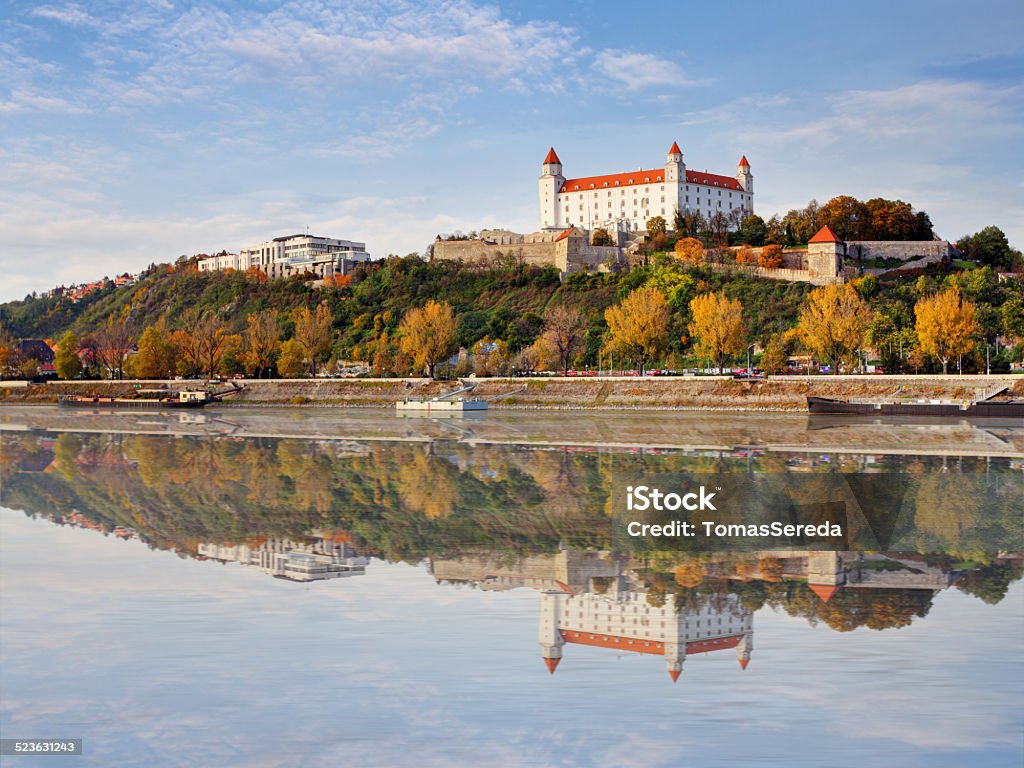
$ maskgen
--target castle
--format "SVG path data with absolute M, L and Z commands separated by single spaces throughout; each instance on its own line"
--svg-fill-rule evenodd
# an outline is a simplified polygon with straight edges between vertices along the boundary
M 563 166 L 553 147 L 543 161 L 539 184 L 540 230 L 563 230 L 576 225 L 588 230 L 603 228 L 609 231 L 644 231 L 648 219 L 658 216 L 664 217 L 670 228 L 677 212 L 700 213 L 706 220 L 720 214 L 737 223 L 739 219 L 753 213 L 753 178 L 750 165 L 744 155 L 739 162 L 737 175 L 733 177 L 687 169 L 679 145 L 673 141 L 663 168 L 615 174 L 567 179 L 563 173 Z

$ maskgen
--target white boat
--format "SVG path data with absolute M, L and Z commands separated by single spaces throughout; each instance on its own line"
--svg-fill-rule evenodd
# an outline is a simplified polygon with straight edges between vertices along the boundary
M 475 411 L 484 411 L 488 409 L 488 401 L 477 398 L 465 399 L 466 398 L 446 399 L 435 398 L 429 399 L 407 399 L 396 402 L 396 410 L 401 411 L 410 411 L 444 413 Z

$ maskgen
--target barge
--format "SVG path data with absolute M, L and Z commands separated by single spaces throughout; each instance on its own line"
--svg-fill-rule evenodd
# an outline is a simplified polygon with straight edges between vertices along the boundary
M 1012 418 L 1024 420 L 1024 401 L 987 399 L 974 402 L 964 402 L 927 399 L 877 402 L 836 400 L 828 398 L 807 396 L 808 413 L 815 414 L 892 416 L 917 416 L 963 418 L 996 418 L 1001 419 Z

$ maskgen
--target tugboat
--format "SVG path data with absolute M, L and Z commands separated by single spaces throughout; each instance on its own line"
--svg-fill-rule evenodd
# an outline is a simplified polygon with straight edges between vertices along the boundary
M 225 397 L 243 391 L 244 388 L 232 382 L 232 388 L 223 391 L 193 390 L 170 391 L 165 389 L 141 389 L 132 395 L 124 396 L 92 394 L 72 395 L 61 395 L 58 399 L 58 405 L 65 407 L 136 409 L 153 410 L 176 409 L 196 409 L 221 400 Z

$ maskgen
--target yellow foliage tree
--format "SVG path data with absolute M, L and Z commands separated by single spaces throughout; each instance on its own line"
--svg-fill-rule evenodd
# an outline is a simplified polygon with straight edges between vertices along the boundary
M 826 359 L 833 365 L 834 373 L 838 373 L 840 361 L 851 358 L 862 345 L 872 316 L 870 308 L 851 284 L 831 284 L 814 290 L 808 295 L 801 313 L 798 329 L 800 337 L 808 349 L 821 359 Z
M 438 362 L 452 353 L 455 348 L 456 321 L 453 309 L 447 302 L 440 303 L 430 299 L 424 307 L 411 309 L 404 316 L 399 328 L 401 336 L 400 347 L 402 351 L 412 357 L 416 366 L 421 369 L 425 367 L 430 378 L 434 378 L 435 369 Z
M 270 369 L 280 348 L 280 341 L 282 330 L 275 311 L 270 309 L 247 315 L 247 327 L 245 335 L 245 350 L 243 359 L 247 372 L 257 374 L 261 379 L 265 371 Z
M 678 239 L 675 245 L 675 254 L 682 260 L 691 264 L 699 264 L 703 262 L 706 254 L 706 250 L 703 244 L 695 238 L 689 237 Z
M 745 245 L 737 249 L 735 257 L 737 264 L 752 264 L 757 263 L 757 256 L 755 253 L 754 249 L 749 246 Z
M 915 306 L 917 335 L 923 352 L 941 361 L 944 374 L 948 372 L 948 362 L 953 356 L 959 357 L 970 351 L 980 330 L 975 305 L 971 302 L 963 299 L 956 287 L 951 287 L 941 293 L 921 298 Z
M 132 363 L 133 372 L 136 377 L 144 379 L 157 379 L 167 377 L 177 368 L 177 354 L 168 333 L 162 324 L 147 327 L 140 338 L 138 344 L 138 354 L 133 358 Z
M 326 360 L 329 356 L 334 338 L 333 327 L 333 316 L 326 302 L 321 302 L 313 312 L 307 307 L 302 307 L 295 312 L 295 329 L 294 338 L 302 349 L 304 358 L 309 363 L 311 375 L 315 375 L 318 364 Z
M 620 352 L 638 363 L 639 371 L 642 376 L 647 362 L 666 347 L 668 331 L 668 310 L 666 298 L 662 292 L 653 287 L 643 287 L 635 290 L 619 304 L 608 308 L 604 314 L 609 327 L 610 339 L 609 348 Z
M 742 304 L 737 300 L 728 298 L 722 293 L 708 293 L 695 297 L 690 303 L 692 319 L 688 327 L 691 337 L 697 338 L 696 351 L 698 356 L 715 362 L 718 369 L 724 369 L 726 358 L 745 349 L 746 340 L 742 312 Z
M 301 376 L 305 369 L 304 357 L 302 347 L 295 338 L 285 341 L 280 348 L 280 354 L 277 366 L 279 376 L 287 378 L 292 378 Z

